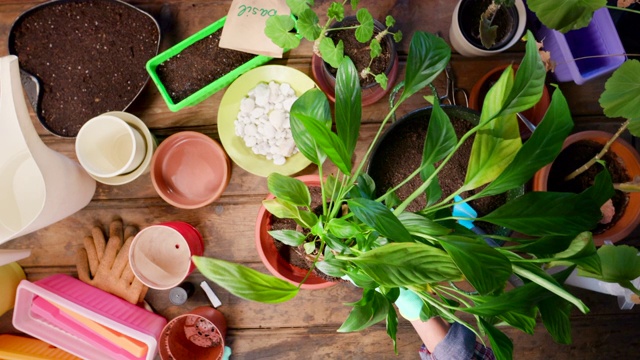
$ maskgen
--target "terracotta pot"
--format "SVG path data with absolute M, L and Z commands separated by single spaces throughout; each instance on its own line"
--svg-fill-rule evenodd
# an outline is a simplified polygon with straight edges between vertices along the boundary
M 225 341 L 227 326 L 225 317 L 220 311 L 208 306 L 202 306 L 175 318 L 166 325 L 161 334 L 158 347 L 161 359 L 165 360 L 174 359 L 209 360 L 216 360 L 221 359 L 224 353 Z M 189 320 L 196 320 L 194 325 Z M 213 341 L 214 336 L 219 341 Z
M 502 65 L 492 69 L 479 80 L 474 85 L 471 90 L 469 98 L 469 107 L 480 112 L 487 93 L 493 84 L 498 81 L 502 73 L 507 67 L 509 65 Z M 522 115 L 532 123 L 537 126 L 542 120 L 549 106 L 551 98 L 546 85 L 543 88 L 542 97 L 536 105 L 530 109 L 523 112 Z M 531 135 L 531 131 L 519 120 L 519 125 L 520 133 L 522 138 L 527 138 Z M 514 71 L 518 70 L 518 65 L 513 64 Z
M 640 193 L 628 193 L 629 199 L 627 206 L 622 215 L 614 225 L 600 234 L 594 236 L 594 242 L 596 246 L 602 246 L 605 240 L 616 242 L 628 236 L 637 226 L 640 221 Z M 619 137 L 612 145 L 609 150 L 614 152 L 627 170 L 627 173 L 631 179 L 640 175 L 640 155 L 629 143 Z M 591 140 L 604 145 L 610 139 L 612 134 L 601 131 L 584 131 L 572 135 L 567 138 L 563 145 L 563 149 L 572 144 L 581 140 Z M 547 191 L 547 183 L 552 164 L 550 164 L 539 170 L 534 176 L 533 181 L 533 191 Z
M 277 277 L 297 285 L 306 277 L 308 270 L 300 268 L 289 263 L 280 255 L 275 246 L 273 237 L 267 233 L 271 226 L 271 215 L 264 206 L 261 206 L 258 215 L 255 228 L 255 236 L 256 246 L 259 255 L 263 263 L 272 274 Z M 335 285 L 336 283 L 325 280 L 312 273 L 301 286 L 302 289 L 320 289 Z M 320 178 L 316 175 L 305 175 L 297 178 L 309 186 L 320 186 Z M 266 199 L 274 199 L 273 195 L 269 194 Z
M 386 95 L 393 86 L 398 76 L 398 57 L 395 43 L 391 35 L 387 35 L 383 40 L 391 51 L 391 61 L 385 72 L 388 79 L 388 84 L 386 90 L 376 83 L 374 83 L 362 88 L 362 106 L 367 106 L 376 102 Z M 312 73 L 316 82 L 320 88 L 326 95 L 330 101 L 335 102 L 335 84 L 336 80 L 334 75 L 329 70 L 330 66 L 323 61 L 317 54 L 312 55 Z M 376 29 L 381 30 L 386 28 L 383 24 L 374 19 L 374 25 Z M 354 16 L 346 17 L 343 22 L 355 18 Z M 332 24 L 332 27 L 339 26 L 342 22 Z

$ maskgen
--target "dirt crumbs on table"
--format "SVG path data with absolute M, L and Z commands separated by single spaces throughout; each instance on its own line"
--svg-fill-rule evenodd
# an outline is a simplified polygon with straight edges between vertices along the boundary
M 107 111 L 124 110 L 135 98 L 147 81 L 148 75 L 145 69 L 145 63 L 157 53 L 159 37 L 158 29 L 153 19 L 135 8 L 122 3 L 104 0 L 72 1 L 47 5 L 34 10 L 18 21 L 13 31 L 13 45 L 22 69 L 38 77 L 42 84 L 41 117 L 50 131 L 61 136 L 75 136 L 83 124 L 90 119 Z
M 223 76 L 257 55 L 218 47 L 221 32 L 217 31 L 188 47 L 178 54 L 161 63 L 156 69 L 157 74 L 174 103 L 178 103 L 207 85 Z

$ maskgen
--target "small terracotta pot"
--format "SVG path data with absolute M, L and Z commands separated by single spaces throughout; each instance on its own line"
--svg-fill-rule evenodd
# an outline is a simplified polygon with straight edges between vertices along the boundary
M 395 43 L 391 35 L 387 35 L 383 41 L 387 42 L 387 47 L 391 49 L 391 61 L 385 72 L 388 79 L 387 90 L 383 89 L 379 84 L 374 83 L 362 88 L 362 106 L 367 106 L 376 102 L 386 95 L 394 85 L 398 75 L 399 62 Z M 330 101 L 335 102 L 335 86 L 336 78 L 329 70 L 329 65 L 324 62 L 317 54 L 312 55 L 312 73 L 316 82 L 322 91 L 326 94 Z M 374 19 L 374 25 L 376 29 L 381 30 L 386 28 L 383 24 Z M 339 26 L 342 22 L 333 24 L 332 27 Z M 355 17 L 346 17 L 343 22 Z
M 264 206 L 261 206 L 258 215 L 255 228 L 255 240 L 258 253 L 263 263 L 272 274 L 277 277 L 297 285 L 306 277 L 308 270 L 300 268 L 289 263 L 281 256 L 276 248 L 273 237 L 267 233 L 271 226 L 271 215 Z M 312 272 L 300 287 L 303 289 L 320 289 L 332 286 L 337 284 L 319 277 Z M 320 178 L 316 175 L 305 175 L 297 178 L 309 186 L 320 186 Z M 274 199 L 273 195 L 269 194 L 266 199 Z
M 507 67 L 509 65 L 502 65 L 492 69 L 479 80 L 474 85 L 471 90 L 469 98 L 469 107 L 477 111 L 481 111 L 484 100 L 487 93 L 493 84 L 498 81 L 502 73 Z M 550 95 L 546 85 L 543 88 L 542 97 L 536 105 L 530 109 L 523 112 L 522 115 L 532 123 L 537 126 L 542 120 L 550 104 Z M 519 129 L 522 138 L 527 138 L 531 135 L 531 131 L 519 120 Z M 516 71 L 518 69 L 518 65 L 513 64 L 513 70 Z
M 605 240 L 616 242 L 628 236 L 638 225 L 640 221 L 640 193 L 628 193 L 629 201 L 623 214 L 613 226 L 602 233 L 594 236 L 594 242 L 597 247 L 603 245 Z M 640 155 L 629 143 L 619 137 L 612 145 L 609 150 L 615 153 L 626 169 L 629 176 L 632 179 L 640 175 Z M 576 142 L 583 140 L 591 140 L 603 145 L 612 137 L 612 134 L 601 131 L 584 131 L 568 136 L 563 145 L 563 149 Z M 533 181 L 533 191 L 547 191 L 547 183 L 550 171 L 553 164 L 550 164 L 539 170 L 534 176 Z
M 175 359 L 206 360 L 216 360 L 221 359 L 224 353 L 225 341 L 227 326 L 225 317 L 220 311 L 208 306 L 201 306 L 185 314 L 179 316 L 170 321 L 164 328 L 161 334 L 159 342 L 159 353 L 162 360 Z

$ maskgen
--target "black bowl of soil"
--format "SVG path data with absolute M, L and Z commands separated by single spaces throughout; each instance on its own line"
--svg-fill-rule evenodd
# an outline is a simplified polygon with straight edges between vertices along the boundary
M 75 137 L 81 126 L 90 119 L 105 112 L 125 110 L 141 92 L 149 78 L 145 70 L 145 63 L 157 54 L 160 41 L 160 31 L 158 23 L 148 14 L 120 0 L 60 0 L 44 3 L 23 13 L 13 24 L 9 34 L 9 53 L 18 56 L 23 74 L 23 83 L 38 118 L 44 127 L 52 133 L 64 137 Z
M 565 141 L 562 151 L 553 163 L 548 165 L 537 172 L 534 177 L 533 187 L 534 191 L 558 191 L 579 193 L 592 185 L 596 175 L 603 170 L 602 166 L 596 164 L 571 181 L 564 181 L 566 176 L 584 164 L 602 150 L 605 143 L 611 139 L 612 134 L 601 131 L 584 131 L 569 136 Z M 611 221 L 605 224 L 599 224 L 592 230 L 595 246 L 602 246 L 606 240 L 614 242 L 624 239 L 640 224 L 640 193 L 625 193 L 617 189 L 612 201 L 615 212 Z M 602 158 L 612 178 L 613 184 L 627 182 L 640 175 L 640 156 L 632 146 L 622 139 L 618 138 L 611 146 L 609 150 Z
M 362 105 L 367 106 L 373 104 L 387 94 L 397 79 L 398 73 L 398 59 L 396 45 L 391 35 L 386 35 L 381 42 L 382 54 L 373 60 L 370 69 L 375 74 L 383 73 L 387 75 L 388 81 L 387 90 L 383 89 L 375 80 L 373 76 L 369 75 L 365 78 L 360 77 L 360 83 L 362 91 Z M 354 62 L 358 75 L 369 65 L 371 59 L 369 45 L 368 43 L 360 43 L 355 36 L 355 29 L 345 29 L 328 32 L 327 37 L 331 38 L 336 44 L 342 39 L 344 46 L 344 53 Z M 312 58 L 312 72 L 318 85 L 331 101 L 335 101 L 335 86 L 337 70 L 324 61 L 318 56 L 314 54 Z M 341 22 L 337 22 L 331 25 L 331 28 L 340 28 L 353 26 L 358 24 L 358 20 L 354 15 L 346 18 Z M 374 37 L 386 28 L 383 24 L 374 19 Z
M 376 196 L 380 196 L 399 184 L 421 165 L 425 139 L 432 107 L 419 109 L 407 114 L 390 126 L 381 137 L 372 152 L 367 171 L 376 184 Z M 466 174 L 472 146 L 475 136 L 470 136 L 456 152 L 438 175 L 443 194 L 442 199 L 448 196 L 458 189 L 463 185 Z M 458 139 L 478 123 L 480 113 L 464 107 L 452 106 L 441 106 L 450 118 L 455 130 Z M 517 191 L 473 200 L 468 203 L 477 213 L 479 217 L 486 215 L 506 203 L 509 198 L 521 194 L 522 188 Z M 401 200 L 405 199 L 424 182 L 417 176 L 397 190 L 396 194 Z M 509 230 L 478 221 L 476 225 L 486 232 L 494 234 L 509 234 Z M 426 196 L 420 196 L 409 205 L 406 210 L 412 212 L 418 212 L 426 207 Z M 469 197 L 483 188 L 465 192 L 460 195 L 464 198 Z

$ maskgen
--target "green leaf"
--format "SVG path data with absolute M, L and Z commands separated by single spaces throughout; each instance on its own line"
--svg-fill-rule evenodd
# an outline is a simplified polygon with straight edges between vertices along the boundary
M 521 314 L 513 312 L 508 312 L 498 316 L 498 318 L 504 321 L 508 324 L 528 334 L 533 335 L 536 324 L 536 318 L 537 312 L 535 308 L 532 308 L 531 314 Z
M 507 360 L 513 358 L 513 342 L 504 333 L 488 322 L 484 319 L 480 318 L 478 324 L 483 330 L 486 333 L 491 345 L 491 347 L 497 360 Z
M 299 119 L 303 117 L 314 120 L 322 124 L 325 128 L 330 128 L 332 123 L 331 112 L 328 101 L 325 94 L 318 89 L 314 88 L 307 91 L 293 103 L 290 113 L 290 121 L 293 138 L 299 150 L 304 156 L 315 164 L 320 166 L 326 160 L 326 155 L 311 135 L 305 128 L 303 124 Z
M 341 261 L 334 258 L 325 257 L 325 259 L 316 263 L 316 268 L 323 273 L 331 276 L 339 278 L 345 275 L 345 273 L 343 270 L 344 262 Z
M 316 252 L 316 247 L 315 243 L 311 242 L 307 243 L 304 243 L 303 248 L 304 246 L 305 252 L 306 254 L 310 254 L 314 253 L 315 250 Z
M 488 16 L 490 16 L 487 12 L 483 12 L 480 17 L 479 28 L 480 39 L 482 44 L 486 49 L 490 49 L 495 43 L 497 35 L 498 25 L 492 25 L 493 15 L 489 20 Z
M 360 8 L 356 14 L 357 19 L 360 24 L 355 32 L 355 36 L 358 41 L 362 43 L 366 43 L 372 38 L 374 30 L 374 23 L 373 18 L 370 12 L 365 8 Z
M 457 137 L 451 121 L 446 113 L 441 108 L 437 98 L 434 98 L 434 101 L 425 138 L 421 166 L 428 164 L 433 164 L 445 158 L 448 154 L 452 152 L 457 143 Z
M 636 137 L 640 137 L 640 117 L 636 118 L 629 119 L 629 123 L 628 128 L 627 128 L 632 135 Z
M 405 73 L 404 88 L 398 102 L 402 102 L 432 82 L 445 68 L 448 63 L 451 56 L 451 49 L 443 39 L 432 34 L 420 31 L 416 31 L 411 40 Z
M 332 218 L 327 225 L 327 227 L 331 234 L 339 238 L 348 239 L 356 236 L 360 231 L 359 227 L 354 223 L 340 218 Z
M 381 203 L 369 199 L 361 198 L 355 198 L 347 201 L 350 211 L 362 222 L 376 230 L 385 237 L 401 242 L 412 242 L 413 239 L 408 231 L 391 211 Z
M 636 60 L 627 60 L 617 69 L 605 83 L 605 89 L 601 95 L 599 100 L 600 104 L 603 109 L 606 116 L 610 118 L 622 117 L 628 119 L 640 117 L 640 106 L 637 105 L 640 103 L 640 61 Z
M 380 74 L 376 74 L 374 77 L 375 81 L 379 84 L 382 89 L 386 90 L 388 85 L 388 79 L 386 75 L 387 74 L 381 73 Z
M 585 304 L 579 299 L 574 296 L 564 289 L 556 280 L 535 264 L 521 263 L 517 265 L 513 265 L 513 271 L 519 276 L 528 279 L 542 287 L 568 301 L 578 308 L 582 312 L 586 314 L 590 311 Z
M 288 282 L 269 275 L 264 274 L 257 271 L 241 265 L 221 260 L 211 258 L 196 256 L 192 256 L 192 260 L 198 269 L 204 276 L 217 284 L 236 296 L 249 300 L 266 303 L 279 303 L 292 299 L 299 291 L 298 287 Z
M 283 243 L 287 245 L 295 247 L 303 244 L 306 238 L 304 234 L 294 230 L 273 230 L 268 232 L 271 236 Z
M 354 11 L 357 8 L 359 1 L 360 0 L 350 0 L 351 6 Z
M 571 308 L 571 304 L 565 300 L 560 298 L 550 298 L 540 302 L 538 306 L 544 326 L 553 338 L 555 342 L 568 345 L 572 343 L 571 334 L 571 325 L 570 320 Z
M 461 273 L 446 252 L 435 247 L 418 243 L 390 243 L 357 256 L 349 259 L 377 283 L 382 286 L 396 287 L 401 286 L 417 286 L 444 281 L 456 281 L 461 279 Z
M 573 123 L 567 101 L 559 89 L 555 89 L 549 108 L 543 119 L 531 136 L 522 146 L 514 158 L 499 176 L 480 192 L 481 196 L 489 196 L 502 193 L 520 186 L 525 183 L 541 168 L 554 160 L 561 150 L 564 140 L 572 130 Z
M 427 200 L 426 207 L 430 206 L 434 204 L 442 198 L 442 189 L 440 185 L 438 177 L 434 177 L 434 178 L 428 186 L 425 193 Z M 424 183 L 436 170 L 435 165 L 431 164 L 424 167 L 422 171 L 420 172 L 420 176 Z
M 528 109 L 537 104 L 541 97 L 546 75 L 546 70 L 538 52 L 536 41 L 531 31 L 527 30 L 526 38 L 527 38 L 525 55 L 518 68 L 513 86 L 507 97 L 501 110 L 499 116 L 517 113 Z
M 286 4 L 290 9 L 292 14 L 298 16 L 304 11 L 311 8 L 309 7 L 314 5 L 314 0 L 286 0 Z
M 340 138 L 322 123 L 310 117 L 295 114 L 296 120 L 301 122 L 304 128 L 316 143 L 339 169 L 344 175 L 350 175 L 352 166 L 351 159 L 351 154 L 347 152 L 344 144 Z
M 319 38 L 321 34 L 322 29 L 318 23 L 319 21 L 317 14 L 313 10 L 309 9 L 305 9 L 302 13 L 300 13 L 297 21 L 297 25 L 298 33 L 308 40 L 313 41 Z
M 371 176 L 366 173 L 361 173 L 357 179 L 356 186 L 359 192 L 360 196 L 353 196 L 356 197 L 362 197 L 370 199 L 374 198 L 375 190 L 375 183 Z
M 320 42 L 319 46 L 319 50 L 322 56 L 322 59 L 327 62 L 331 66 L 337 69 L 344 58 L 344 44 L 341 39 L 336 46 L 332 39 L 328 37 L 323 37 Z
M 367 288 L 375 288 L 379 286 L 370 276 L 361 271 L 362 270 L 357 269 L 357 270 L 348 271 L 347 274 L 351 280 L 356 286 L 364 289 Z
M 640 276 L 640 257 L 636 248 L 626 245 L 603 245 L 597 252 L 601 262 L 602 270 L 602 275 L 598 275 L 587 271 L 579 271 L 578 275 L 591 277 L 602 281 L 616 283 L 634 280 Z
M 387 28 L 390 28 L 394 26 L 396 22 L 392 15 L 387 15 L 385 19 L 385 24 Z
M 385 205 L 387 208 L 392 209 L 400 205 L 402 202 L 399 198 L 395 192 L 389 191 L 388 192 L 381 196 L 380 199 Z
M 376 38 L 372 39 L 369 45 L 370 49 L 370 57 L 373 59 L 377 57 L 382 53 L 382 49 L 380 43 Z
M 403 37 L 403 33 L 399 30 L 393 34 L 394 41 L 397 43 L 401 42 Z
M 470 238 L 460 236 L 448 235 L 439 238 L 441 245 L 449 255 L 468 281 L 482 296 L 504 288 L 507 280 L 512 273 L 511 263 L 507 258 L 495 249 L 486 244 L 483 240 L 476 241 Z
M 415 213 L 407 212 L 403 212 L 398 217 L 398 219 L 409 232 L 412 235 L 424 238 L 429 238 L 446 235 L 451 233 L 451 229 L 445 227 L 430 219 Z
M 345 11 L 344 7 L 342 3 L 332 2 L 327 11 L 327 16 L 331 18 L 333 18 L 337 21 L 342 21 L 344 18 Z
M 348 332 L 359 331 L 364 329 L 381 321 L 387 317 L 390 305 L 385 296 L 372 289 L 364 289 L 362 298 L 359 302 L 355 303 L 353 308 L 346 320 L 337 331 L 340 332 Z
M 490 222 L 532 236 L 561 235 L 575 235 L 586 230 L 592 229 L 602 217 L 600 207 L 604 202 L 603 198 L 613 196 L 613 189 L 610 176 L 607 171 L 601 171 L 596 177 L 594 185 L 586 190 L 579 194 L 548 192 L 531 192 L 510 201 L 486 216 L 479 218 L 478 220 Z
M 397 336 L 398 319 L 397 314 L 393 306 L 389 306 L 387 315 L 386 320 L 386 329 L 388 336 L 392 339 L 393 343 L 394 349 L 395 354 L 398 355 L 397 344 Z
M 294 28 L 295 24 L 294 20 L 289 15 L 276 15 L 269 17 L 266 21 L 264 33 L 276 45 L 284 49 L 292 49 L 298 47 L 300 43 L 300 39 L 295 34 L 290 32 Z
M 565 33 L 571 30 L 582 28 L 587 26 L 591 21 L 594 11 L 607 5 L 607 0 L 566 0 L 562 1 L 550 0 L 529 0 L 527 3 L 528 7 L 533 11 L 543 24 L 549 28 Z
M 567 260 L 571 264 L 576 264 L 582 269 L 595 273 L 601 273 L 601 266 L 599 257 L 598 257 L 591 232 L 585 231 L 574 238 L 569 247 L 563 251 L 556 253 L 553 257 L 560 260 L 549 263 L 549 266 L 554 266 L 555 263 L 567 264 Z
M 345 57 L 338 69 L 335 88 L 335 114 L 336 128 L 338 136 L 344 144 L 347 154 L 349 154 L 349 162 L 351 162 L 351 155 L 355 150 L 360 130 L 362 107 L 360 82 L 356 68 L 350 58 Z
M 281 219 L 286 218 L 295 219 L 299 218 L 299 210 L 293 205 L 287 202 L 282 201 L 276 198 L 277 199 L 271 199 L 263 200 L 262 203 L 269 213 Z
M 491 120 L 491 115 L 499 112 L 502 107 L 506 97 L 510 92 L 513 86 L 513 75 L 511 67 L 507 67 L 495 85 L 491 87 L 485 98 L 480 119 L 482 126 L 475 135 L 464 185 L 462 190 L 470 190 L 475 189 L 496 179 L 511 162 L 522 145 L 517 120 L 514 114 L 503 115 Z
M 309 207 L 311 203 L 311 198 L 308 187 L 301 181 L 297 179 L 282 175 L 278 173 L 273 173 L 268 176 L 267 181 L 269 191 L 277 198 L 291 203 L 298 206 L 304 206 Z

